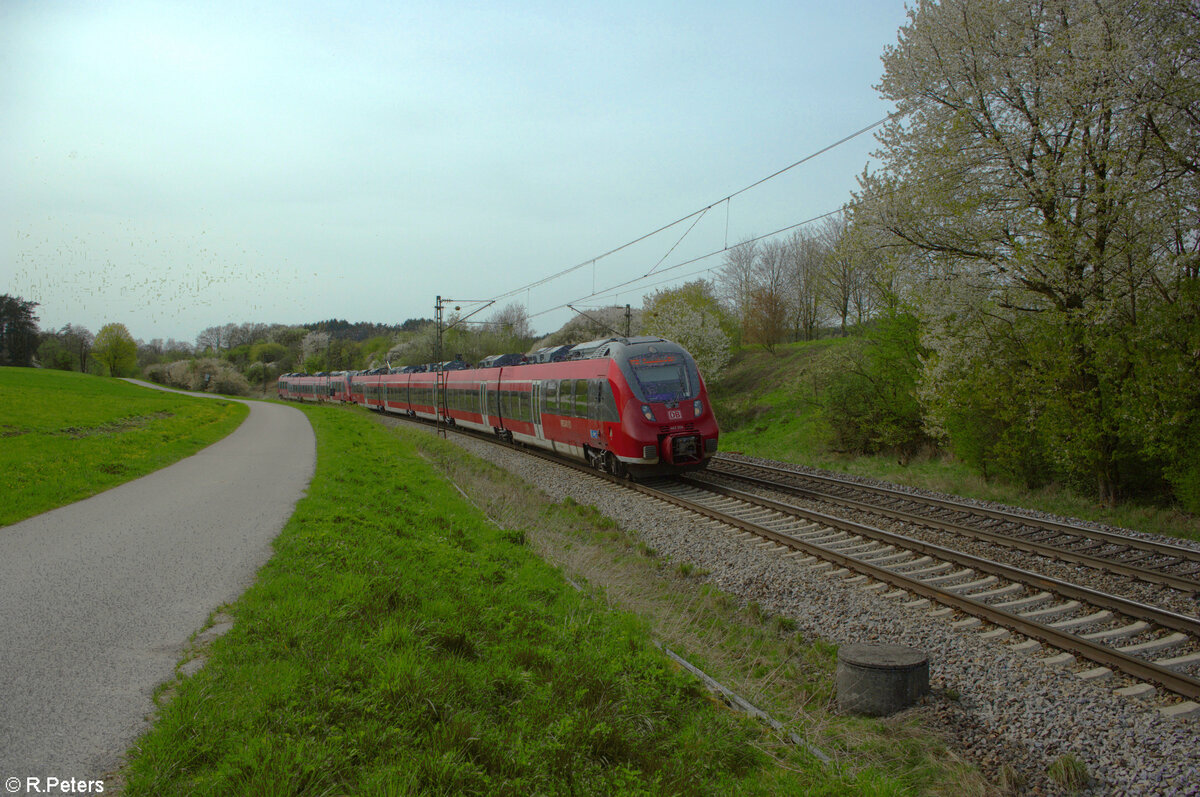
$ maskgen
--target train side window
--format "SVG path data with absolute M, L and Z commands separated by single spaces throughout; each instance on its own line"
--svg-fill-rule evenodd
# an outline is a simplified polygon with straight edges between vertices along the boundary
M 542 389 L 543 403 L 542 412 L 558 414 L 558 380 L 548 380 L 543 382 Z
M 588 385 L 588 380 L 576 380 L 575 387 L 575 417 L 584 418 L 588 417 L 588 393 L 587 389 Z
M 558 414 L 565 416 L 571 416 L 573 413 L 573 388 L 574 382 L 571 380 L 560 380 L 558 390 L 558 401 L 557 410 Z

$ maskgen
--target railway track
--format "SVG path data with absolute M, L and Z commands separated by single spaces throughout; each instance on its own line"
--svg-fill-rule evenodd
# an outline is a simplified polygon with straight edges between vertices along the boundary
M 870 486 L 823 475 L 806 473 L 724 457 L 716 457 L 706 472 L 722 479 L 731 479 L 766 489 L 833 503 L 846 508 L 873 514 L 1098 569 L 1193 594 L 1200 593 L 1200 551 L 1173 544 L 1127 536 L 1076 525 L 942 499 L 916 495 L 888 488 Z
M 1011 630 L 1065 652 L 1055 664 L 1077 656 L 1097 665 L 1081 675 L 1096 680 L 1120 671 L 1142 682 L 1153 682 L 1190 701 L 1200 699 L 1200 620 L 850 521 L 683 476 L 629 487 L 762 538 L 764 542 L 792 549 L 799 563 L 830 570 L 830 574 L 894 599 L 905 599 L 914 607 L 931 601 L 967 616 L 954 624 L 965 629 L 988 623 L 997 627 L 988 633 L 998 637 Z M 1145 690 L 1133 686 L 1129 695 Z
M 1014 646 L 1019 649 L 1040 648 L 1042 643 L 1063 652 L 1045 658 L 1048 663 L 1064 664 L 1077 657 L 1095 665 L 1079 673 L 1082 678 L 1099 681 L 1120 672 L 1139 683 L 1115 691 L 1136 698 L 1156 691 L 1152 683 L 1185 700 L 1166 712 L 1189 716 L 1200 711 L 1200 620 L 1054 578 L 727 487 L 683 476 L 640 483 L 601 473 L 585 465 L 524 446 L 523 451 L 732 527 L 806 566 L 830 571 L 828 575 L 913 607 L 929 606 L 935 615 L 962 615 L 952 625 L 963 630 L 979 628 L 985 637 L 998 638 L 1014 631 L 1029 639 Z M 485 435 L 470 436 L 507 446 Z

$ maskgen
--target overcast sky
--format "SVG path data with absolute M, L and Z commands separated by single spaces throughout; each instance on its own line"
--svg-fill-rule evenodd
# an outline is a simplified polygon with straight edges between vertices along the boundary
M 706 206 L 882 118 L 890 109 L 876 94 L 882 48 L 893 43 L 906 14 L 901 2 L 525 2 L 168 2 L 3 0 L 0 9 L 0 291 L 39 302 L 40 328 L 124 322 L 135 337 L 193 340 L 202 328 L 230 321 L 301 323 L 331 318 L 389 323 L 433 315 L 434 298 L 491 299 L 581 263 L 583 269 L 500 300 L 527 304 L 536 331 L 551 332 L 573 314 L 560 305 L 641 304 L 644 294 L 720 265 L 720 255 L 672 270 L 672 265 L 838 208 L 847 199 L 875 144 L 866 134 L 708 211 L 672 251 L 694 219 L 591 265 L 593 258 Z M 613 294 L 591 295 L 653 271 L 651 277 Z

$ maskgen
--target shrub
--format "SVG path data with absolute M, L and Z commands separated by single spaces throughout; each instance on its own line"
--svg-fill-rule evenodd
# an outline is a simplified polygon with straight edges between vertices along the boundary
M 143 374 L 145 378 L 157 384 L 165 385 L 169 384 L 168 379 L 168 364 L 157 363 L 146 366 L 143 370 Z
M 918 342 L 919 326 L 916 318 L 909 315 L 898 315 L 880 320 L 868 334 L 845 348 L 846 355 L 829 374 L 824 399 L 826 416 L 834 432 L 834 444 L 839 450 L 870 454 L 896 450 L 904 463 L 930 441 L 923 428 L 921 406 L 916 395 L 916 386 L 924 351 Z
M 247 380 L 227 363 L 214 358 L 202 358 L 191 360 L 181 360 L 166 364 L 156 364 L 145 367 L 144 373 L 151 381 L 184 390 L 215 392 L 232 395 L 249 395 L 250 386 Z
M 214 392 L 230 395 L 248 395 L 250 391 L 249 383 L 244 376 L 231 368 L 226 367 L 218 370 L 211 381 L 209 389 Z

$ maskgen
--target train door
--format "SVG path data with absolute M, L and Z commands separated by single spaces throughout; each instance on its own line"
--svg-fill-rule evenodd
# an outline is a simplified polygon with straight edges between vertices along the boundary
M 535 379 L 531 384 L 531 419 L 534 426 L 535 435 L 538 440 L 545 439 L 543 432 L 541 417 L 541 382 Z
M 479 405 L 481 417 L 481 423 L 486 426 L 489 422 L 488 418 L 487 393 L 486 382 L 482 381 L 479 384 Z
M 586 402 L 587 430 L 589 438 L 588 445 L 603 446 L 605 441 L 602 421 L 603 413 L 602 385 L 605 380 L 592 378 L 586 381 Z

